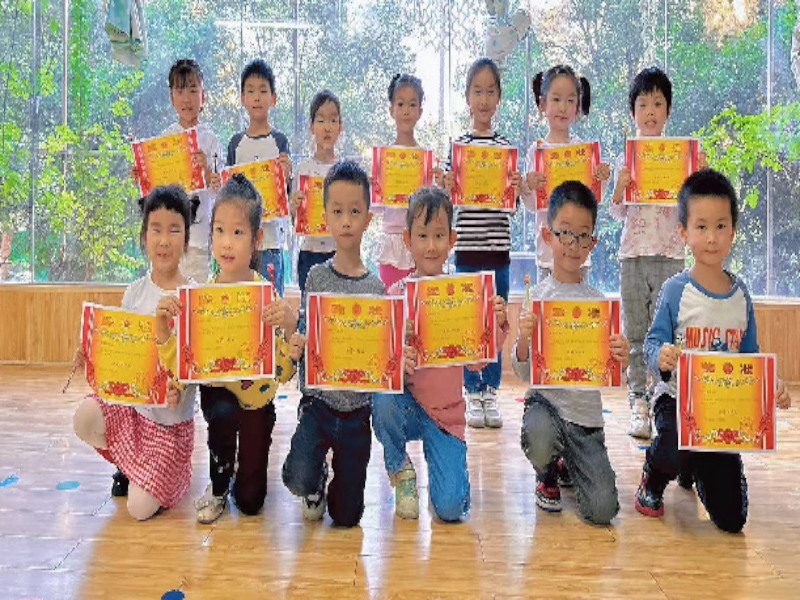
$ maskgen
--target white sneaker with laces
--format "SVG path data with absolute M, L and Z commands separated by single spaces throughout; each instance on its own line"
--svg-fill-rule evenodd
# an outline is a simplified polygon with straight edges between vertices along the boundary
M 486 390 L 483 394 L 483 403 L 485 426 L 492 428 L 502 428 L 503 424 L 503 419 L 499 412 L 497 401 L 497 389 L 488 386 Z
M 325 492 L 328 474 L 327 462 L 323 467 L 323 471 L 320 478 L 320 484 L 317 492 L 308 496 L 301 498 L 301 511 L 304 519 L 310 521 L 316 521 L 322 519 L 326 510 L 326 501 Z
M 647 401 L 643 398 L 639 397 L 635 397 L 631 409 L 631 419 L 628 434 L 634 438 L 645 439 L 650 439 L 651 435 L 651 426 L 649 408 Z
M 214 523 L 223 513 L 227 502 L 228 492 L 221 496 L 215 496 L 212 491 L 213 485 L 209 483 L 202 496 L 194 501 L 194 506 L 197 512 L 197 519 L 200 524 L 209 524 Z
M 485 425 L 485 416 L 483 400 L 483 396 L 481 392 L 469 392 L 467 395 L 467 401 L 466 418 L 468 426 L 475 428 L 483 428 Z

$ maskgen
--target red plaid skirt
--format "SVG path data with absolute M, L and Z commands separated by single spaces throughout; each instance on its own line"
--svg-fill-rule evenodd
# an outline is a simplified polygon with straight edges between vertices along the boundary
M 190 420 L 174 425 L 161 425 L 142 416 L 132 407 L 106 403 L 98 399 L 104 418 L 108 451 L 116 466 L 135 484 L 156 498 L 162 507 L 169 508 L 176 506 L 188 491 L 192 472 L 192 456 L 194 440 L 194 421 Z

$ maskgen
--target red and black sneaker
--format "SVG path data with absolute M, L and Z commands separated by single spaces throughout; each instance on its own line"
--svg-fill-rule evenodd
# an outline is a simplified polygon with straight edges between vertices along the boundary
M 563 458 L 559 458 L 557 462 L 558 484 L 562 487 L 573 487 L 573 481 L 569 472 L 566 466 Z
M 635 500 L 635 507 L 637 511 L 644 515 L 652 517 L 660 517 L 664 515 L 663 496 L 663 489 L 659 492 L 653 489 L 653 486 L 649 485 L 650 474 L 644 471 L 642 477 L 640 485 L 636 493 Z
M 559 512 L 562 510 L 561 495 L 559 487 L 556 482 L 555 485 L 546 483 L 544 480 L 539 480 L 537 484 L 535 497 L 537 506 L 543 510 L 550 512 Z

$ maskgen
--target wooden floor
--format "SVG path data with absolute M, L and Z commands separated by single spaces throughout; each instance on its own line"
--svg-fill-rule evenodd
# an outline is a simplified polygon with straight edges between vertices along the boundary
M 562 515 L 542 514 L 534 504 L 534 474 L 519 448 L 522 386 L 509 383 L 503 390 L 501 409 L 507 423 L 503 430 L 468 431 L 472 510 L 465 524 L 448 525 L 433 519 L 427 501 L 427 475 L 419 443 L 412 443 L 409 453 L 417 466 L 422 502 L 419 522 L 405 522 L 394 517 L 393 495 L 382 464 L 382 447 L 374 440 L 366 492 L 367 504 L 361 527 L 350 530 L 332 529 L 330 522 L 304 524 L 298 502 L 281 483 L 280 470 L 295 424 L 296 393 L 281 394 L 269 473 L 269 492 L 263 514 L 244 518 L 233 509 L 212 526 L 197 525 L 191 503 L 208 482 L 204 420 L 198 415 L 192 491 L 179 507 L 140 524 L 128 517 L 122 500 L 109 498 L 112 467 L 73 436 L 70 417 L 87 387 L 79 383 L 62 396 L 67 367 L 0 367 L 0 598 L 46 598 L 296 598 L 707 598 L 797 598 L 800 594 L 800 560 L 796 557 L 800 530 L 800 416 L 796 409 L 780 414 L 778 454 L 744 457 L 750 486 L 750 518 L 743 535 L 720 534 L 708 520 L 694 493 L 670 486 L 666 494 L 666 514 L 661 520 L 642 517 L 632 507 L 644 453 L 639 443 L 624 434 L 628 414 L 621 393 L 606 395 L 607 442 L 620 493 L 621 511 L 611 527 L 588 526 L 576 517 L 573 495 L 567 491 Z

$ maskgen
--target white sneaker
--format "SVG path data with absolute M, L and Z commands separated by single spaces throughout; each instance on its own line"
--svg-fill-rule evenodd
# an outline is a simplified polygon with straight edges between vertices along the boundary
M 209 524 L 213 523 L 223 514 L 227 501 L 228 494 L 227 492 L 221 496 L 215 496 L 212 491 L 213 485 L 209 483 L 203 495 L 194 501 L 194 506 L 197 512 L 197 519 L 200 524 Z
M 485 426 L 492 428 L 502 428 L 503 424 L 503 419 L 499 412 L 497 402 L 497 389 L 488 386 L 486 390 L 483 394 L 483 403 Z
M 645 399 L 636 396 L 631 407 L 631 419 L 628 434 L 633 437 L 641 439 L 650 439 L 651 435 L 651 424 L 648 404 Z
M 419 498 L 416 483 L 416 475 L 413 464 L 407 459 L 406 463 L 400 471 L 390 476 L 390 480 L 395 489 L 396 509 L 395 511 L 397 516 L 403 519 L 411 520 L 419 518 Z
M 484 410 L 483 397 L 481 392 L 471 392 L 467 394 L 467 401 L 466 418 L 468 426 L 475 428 L 483 428 L 485 425 L 485 414 Z
M 323 471 L 320 480 L 320 485 L 317 492 L 308 496 L 301 498 L 301 511 L 304 519 L 310 521 L 316 521 L 322 519 L 326 510 L 326 499 L 325 494 L 328 472 L 327 464 L 324 464 Z

